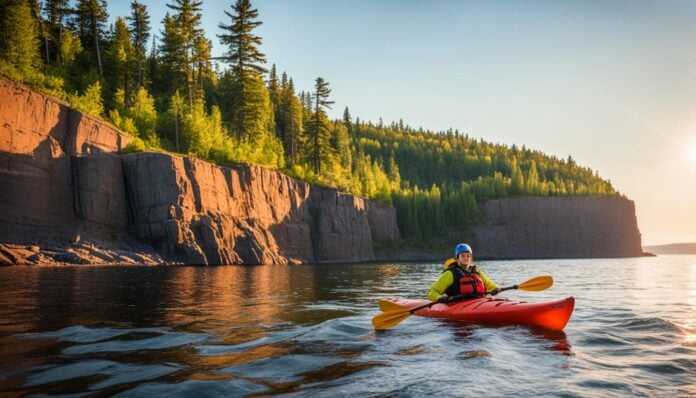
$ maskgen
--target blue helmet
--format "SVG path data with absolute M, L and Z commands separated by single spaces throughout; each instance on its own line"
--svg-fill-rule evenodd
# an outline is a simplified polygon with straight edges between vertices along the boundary
M 473 254 L 473 252 L 471 248 L 468 244 L 462 243 L 461 243 L 456 246 L 455 251 L 455 258 L 459 258 L 457 257 L 462 253 L 467 252 Z

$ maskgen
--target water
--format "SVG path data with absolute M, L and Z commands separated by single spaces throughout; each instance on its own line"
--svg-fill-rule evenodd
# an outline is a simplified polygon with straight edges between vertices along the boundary
M 394 294 L 419 299 L 442 270 L 440 264 L 428 263 L 230 267 L 12 267 L 0 269 L 0 396 L 51 395 L 142 397 L 159 396 L 475 396 L 550 396 L 573 397 L 696 396 L 696 256 L 666 256 L 650 258 L 480 262 L 490 277 L 502 285 L 512 285 L 542 274 L 554 275 L 555 286 L 543 292 L 504 292 L 509 299 L 540 301 L 576 296 L 576 309 L 564 332 L 552 332 L 516 326 L 488 327 L 412 316 L 390 330 L 377 333 L 371 328 L 370 319 L 378 313 L 377 300 Z

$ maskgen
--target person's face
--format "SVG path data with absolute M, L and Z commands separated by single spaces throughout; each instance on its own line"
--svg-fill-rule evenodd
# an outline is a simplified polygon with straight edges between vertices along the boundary
M 466 266 L 470 265 L 472 258 L 472 254 L 468 252 L 464 252 L 459 254 L 458 259 L 459 264 Z

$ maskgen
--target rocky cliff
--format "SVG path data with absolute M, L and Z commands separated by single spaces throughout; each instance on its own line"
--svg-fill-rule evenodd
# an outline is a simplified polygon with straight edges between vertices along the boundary
M 399 237 L 394 208 L 330 189 L 311 186 L 275 171 L 257 166 L 220 167 L 197 159 L 161 153 L 122 154 L 130 139 L 106 123 L 77 111 L 54 99 L 34 92 L 18 84 L 0 77 L 0 211 L 0 263 L 79 262 L 118 262 L 147 263 L 177 262 L 195 264 L 239 264 L 374 261 L 373 241 L 396 241 Z
M 0 77 L 0 264 L 65 263 L 167 263 L 208 264 L 323 263 L 444 258 L 450 252 L 432 253 L 400 247 L 395 209 L 363 198 L 300 182 L 274 170 L 256 166 L 221 167 L 193 158 L 153 152 L 124 155 L 123 150 L 131 139 L 104 122 L 73 109 L 63 103 Z M 633 202 L 619 197 L 600 198 L 526 198 L 493 200 L 482 205 L 486 223 L 473 231 L 477 258 L 613 257 L 642 255 Z M 374 255 L 374 243 L 389 249 Z
M 201 264 L 230 264 L 355 262 L 375 260 L 372 245 L 374 240 L 395 240 L 399 238 L 394 209 L 352 195 L 310 185 L 264 167 L 242 165 L 231 168 L 219 167 L 197 159 L 157 153 L 143 153 L 123 156 L 123 165 L 128 201 L 131 205 L 132 227 L 137 238 L 154 246 L 159 252 L 183 262 Z M 380 227 L 370 228 L 370 218 L 377 219 Z
M 641 238 L 637 225 L 634 202 L 625 198 L 612 196 L 610 197 L 584 197 L 564 198 L 558 197 L 501 199 L 488 201 L 481 206 L 486 218 L 484 224 L 474 230 L 474 244 L 477 257 L 494 258 L 568 258 L 595 257 L 629 257 L 642 255 Z

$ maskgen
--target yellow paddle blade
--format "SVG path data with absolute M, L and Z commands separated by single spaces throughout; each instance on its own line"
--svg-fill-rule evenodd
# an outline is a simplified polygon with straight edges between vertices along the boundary
M 372 324 L 374 328 L 378 330 L 382 330 L 390 328 L 398 324 L 407 318 L 411 315 L 408 308 L 392 311 L 384 312 L 379 314 L 372 318 Z
M 518 285 L 518 290 L 531 291 L 541 291 L 547 289 L 552 286 L 553 282 L 553 278 L 547 275 L 545 276 L 540 276 L 533 278 Z
M 393 302 L 389 300 L 379 300 L 379 306 L 381 310 L 385 312 L 389 311 L 393 311 L 406 309 L 410 308 Z

